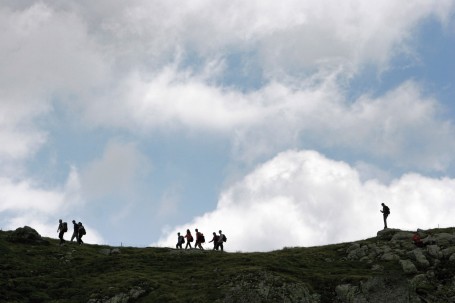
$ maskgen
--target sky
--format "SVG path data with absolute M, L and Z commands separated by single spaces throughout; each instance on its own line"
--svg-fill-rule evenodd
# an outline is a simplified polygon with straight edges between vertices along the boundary
M 149 0 L 51 1 L 5 0 L 0 3 L 0 229 L 9 230 L 28 225 L 44 236 L 57 238 L 58 219 L 82 221 L 87 231 L 86 242 L 111 245 L 175 247 L 178 232 L 199 228 L 209 240 L 213 231 L 223 230 L 227 238 L 226 251 L 268 251 L 289 247 L 306 247 L 370 238 L 383 228 L 381 202 L 390 206 L 389 227 L 409 230 L 454 226 L 455 204 L 455 2 L 451 0 L 419 1 L 305 0 L 195 1 Z

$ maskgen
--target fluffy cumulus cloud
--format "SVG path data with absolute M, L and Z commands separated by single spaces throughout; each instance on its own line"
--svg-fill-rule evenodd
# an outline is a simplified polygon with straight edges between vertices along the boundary
M 80 189 L 80 181 L 78 171 L 73 167 L 70 172 L 64 186 L 59 188 L 46 189 L 35 180 L 29 179 L 15 180 L 9 179 L 4 177 L 0 178 L 0 218 L 2 221 L 2 229 L 15 229 L 26 225 L 35 228 L 42 236 L 53 237 L 57 236 L 56 232 L 58 224 L 58 218 L 66 218 L 71 214 L 77 213 L 78 208 L 82 206 L 84 202 L 79 195 Z M 103 243 L 103 237 L 93 228 L 91 235 L 87 235 L 87 243 Z
M 27 159 L 35 154 L 45 143 L 47 139 L 47 132 L 38 127 L 39 119 L 52 113 L 52 99 L 59 95 L 74 95 L 76 91 L 83 92 L 90 89 L 90 85 L 103 71 L 103 61 L 100 57 L 100 53 L 94 51 L 83 22 L 75 15 L 69 12 L 58 12 L 52 7 L 41 2 L 34 2 L 27 6 L 18 8 L 6 5 L 0 6 L 0 30 L 2 37 L 0 44 L 0 64 L 2 68 L 0 75 L 0 159 L 0 169 L 7 167 L 8 162 Z
M 81 16 L 97 40 L 102 43 L 108 40 L 112 46 L 104 50 L 111 56 L 116 56 L 127 62 L 144 62 L 144 58 L 148 57 L 147 63 L 155 64 L 176 52 L 189 51 L 206 58 L 223 55 L 228 52 L 249 50 L 256 52 L 268 70 L 287 68 L 298 66 L 316 66 L 320 64 L 346 62 L 364 63 L 366 61 L 385 63 L 395 52 L 405 51 L 415 25 L 424 18 L 434 17 L 446 22 L 454 3 L 448 0 L 428 2 L 422 0 L 411 3 L 391 1 L 382 1 L 378 3 L 366 3 L 357 0 L 347 1 L 303 1 L 288 0 L 278 4 L 273 1 L 232 1 L 228 2 L 196 1 L 183 3 L 172 1 L 138 1 L 125 2 L 119 1 L 100 1 L 96 4 L 82 5 L 76 2 L 55 5 L 61 12 L 74 11 Z
M 102 111 L 99 105 L 110 106 L 107 102 L 93 104 L 98 110 L 90 107 L 89 113 L 98 113 L 90 118 L 95 123 L 144 131 L 158 129 L 168 131 L 214 132 L 223 134 L 231 140 L 236 157 L 245 160 L 271 155 L 279 151 L 302 144 L 312 148 L 329 148 L 340 149 L 382 160 L 390 161 L 393 166 L 404 168 L 414 167 L 425 170 L 443 171 L 452 164 L 451 146 L 455 143 L 455 130 L 451 121 L 441 116 L 443 109 L 436 99 L 423 93 L 417 82 L 408 81 L 379 96 L 363 95 L 351 101 L 346 97 L 335 73 L 326 74 L 317 81 L 306 81 L 296 86 L 277 81 L 273 81 L 257 90 L 250 92 L 241 92 L 235 89 L 210 85 L 198 76 L 190 73 L 180 72 L 174 67 L 164 69 L 151 80 L 142 79 L 136 75 L 125 82 L 118 96 L 123 101 L 111 106 L 112 111 Z
M 2 96 L 0 122 L 1 157 L 31 157 L 46 141 L 46 131 L 36 127 L 35 120 L 52 114 L 53 102 L 57 100 L 96 127 L 123 128 L 147 132 L 157 129 L 220 131 L 228 134 L 234 141 L 234 146 L 254 157 L 254 153 L 270 155 L 265 141 L 272 140 L 281 150 L 295 145 L 296 141 L 314 140 L 311 135 L 321 137 L 332 146 L 348 146 L 381 156 L 405 154 L 410 144 L 404 144 L 400 127 L 420 131 L 419 125 L 429 130 L 424 136 L 414 139 L 418 141 L 428 137 L 446 139 L 451 136 L 451 126 L 447 125 L 441 130 L 432 130 L 444 123 L 434 120 L 433 110 L 428 108 L 430 118 L 418 123 L 410 120 L 396 121 L 393 103 L 403 104 L 398 93 L 390 94 L 379 100 L 365 97 L 361 100 L 345 100 L 342 90 L 337 84 L 337 77 L 345 77 L 365 64 L 373 64 L 384 68 L 396 54 L 412 52 L 412 38 L 419 22 L 431 17 L 446 24 L 453 8 L 453 1 L 418 1 L 411 4 L 385 0 L 380 3 L 365 3 L 358 1 L 304 2 L 291 0 L 279 5 L 272 1 L 226 2 L 197 1 L 176 5 L 171 1 L 134 1 L 127 4 L 121 1 L 101 1 L 88 6 L 75 2 L 60 3 L 56 2 L 7 2 L 0 10 L 3 34 L 1 53 L 0 91 Z M 233 54 L 252 54 L 245 64 L 248 74 L 257 67 L 261 70 L 265 81 L 263 86 L 245 93 L 235 87 L 224 86 L 222 80 L 231 67 L 226 58 Z M 433 169 L 443 169 L 448 158 L 422 160 L 417 157 L 407 157 L 426 164 Z M 408 108 L 419 107 L 422 99 L 415 86 L 408 91 L 415 99 L 406 98 Z M 325 70 L 315 84 L 302 76 Z M 363 139 L 379 138 L 372 144 L 359 144 Z M 336 83 L 329 87 L 323 79 L 328 77 Z M 386 112 L 380 105 L 388 102 L 390 111 Z M 374 134 L 378 128 L 383 130 L 379 137 Z M 431 150 L 426 150 L 425 155 L 431 156 Z
M 180 226 L 165 234 L 157 244 L 163 246 L 174 246 L 176 232 L 184 232 L 188 227 L 192 230 L 199 228 L 210 240 L 211 232 L 221 229 L 228 235 L 227 249 L 233 251 L 264 251 L 282 248 L 286 246 L 309 246 L 348 241 L 375 236 L 377 231 L 383 228 L 382 215 L 379 211 L 383 201 L 391 208 L 391 214 L 388 220 L 389 227 L 413 230 L 420 228 L 433 228 L 439 226 L 449 226 L 453 223 L 450 215 L 455 194 L 455 180 L 446 178 L 437 180 L 428 178 L 417 174 L 407 174 L 386 185 L 374 179 L 361 182 L 357 170 L 342 162 L 329 159 L 314 151 L 286 151 L 258 167 L 238 183 L 227 189 L 221 194 L 216 209 Z

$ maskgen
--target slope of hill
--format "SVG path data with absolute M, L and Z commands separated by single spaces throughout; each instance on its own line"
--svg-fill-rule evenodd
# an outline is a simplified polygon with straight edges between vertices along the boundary
M 286 248 L 282 250 L 264 253 L 230 253 L 205 250 L 178 250 L 167 248 L 152 248 L 114 247 L 68 243 L 61 247 L 55 239 L 41 238 L 32 228 L 24 227 L 14 231 L 0 232 L 0 302 L 86 302 L 90 303 L 153 302 L 309 302 L 455 302 L 455 228 L 422 231 L 423 236 L 430 236 L 433 244 L 417 249 L 411 242 L 412 232 L 388 229 L 378 232 L 377 237 L 355 242 L 307 248 Z

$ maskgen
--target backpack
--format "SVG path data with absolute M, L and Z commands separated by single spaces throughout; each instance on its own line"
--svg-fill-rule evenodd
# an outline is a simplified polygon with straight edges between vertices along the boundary
M 193 242 L 193 237 L 191 236 L 189 236 L 188 239 L 189 242 Z
M 227 241 L 227 237 L 223 234 L 223 242 L 226 242 Z
M 204 243 L 205 243 L 205 238 L 203 234 L 201 233 L 200 239 L 202 240 L 199 242 Z
M 182 244 L 186 243 L 185 242 L 185 240 L 183 236 L 180 236 L 179 238 L 179 242 Z
M 68 231 L 67 222 L 63 222 L 62 229 L 63 232 L 67 232 Z
M 79 231 L 81 234 L 82 235 L 86 235 L 86 231 L 84 227 L 82 225 L 79 229 Z
M 390 214 L 390 210 L 388 206 L 385 206 L 384 209 L 385 214 Z

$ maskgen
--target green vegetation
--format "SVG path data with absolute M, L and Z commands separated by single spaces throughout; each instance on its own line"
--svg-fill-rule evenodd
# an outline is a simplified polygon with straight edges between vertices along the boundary
M 108 299 L 120 293 L 127 293 L 136 287 L 144 291 L 134 302 L 209 302 L 222 301 L 231 288 L 239 281 L 265 273 L 273 275 L 275 284 L 293 283 L 306 286 L 310 293 L 318 293 L 322 302 L 331 302 L 335 295 L 335 286 L 345 283 L 358 283 L 372 276 L 370 263 L 346 260 L 346 249 L 353 243 L 347 243 L 317 247 L 303 248 L 286 248 L 282 250 L 264 253 L 232 253 L 211 251 L 185 250 L 180 251 L 168 248 L 143 248 L 121 247 L 119 254 L 106 255 L 100 252 L 112 248 L 108 246 L 67 244 L 59 247 L 57 239 L 46 239 L 50 244 L 28 244 L 8 242 L 7 237 L 13 232 L 0 232 L 0 302 L 84 302 Z M 402 276 L 402 270 L 397 262 L 384 262 L 383 275 Z M 356 243 L 377 243 L 378 239 L 374 238 Z

